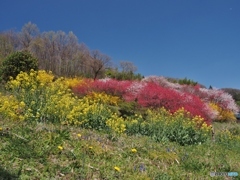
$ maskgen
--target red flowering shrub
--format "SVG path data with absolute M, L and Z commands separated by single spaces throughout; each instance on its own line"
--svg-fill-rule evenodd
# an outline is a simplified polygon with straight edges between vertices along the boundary
M 140 91 L 139 92 L 136 97 L 137 101 L 141 106 L 148 107 L 152 107 L 156 108 L 160 107 L 164 107 L 169 110 L 174 112 L 175 111 L 181 106 L 181 97 L 176 91 L 162 87 L 154 83 L 149 83 Z
M 231 95 L 221 90 L 215 89 L 211 89 L 201 88 L 200 85 L 191 86 L 187 85 L 181 85 L 177 83 L 173 83 L 169 82 L 166 78 L 157 76 L 151 76 L 143 79 L 142 82 L 152 82 L 161 86 L 164 87 L 176 90 L 184 93 L 188 93 L 198 97 L 203 101 L 207 103 L 214 103 L 221 107 L 224 110 L 228 110 L 233 112 L 234 113 L 238 112 L 239 110 L 234 100 Z
M 141 106 L 145 107 L 149 107 L 156 108 L 163 107 L 171 111 L 172 113 L 183 107 L 183 108 L 189 112 L 194 116 L 198 115 L 205 119 L 208 123 L 209 125 L 210 114 L 210 110 L 201 99 L 196 96 L 193 95 L 188 93 L 183 93 L 176 91 L 172 89 L 162 87 L 154 83 L 150 82 L 149 82 L 137 93 L 139 94 L 132 94 L 132 96 L 128 94 L 128 101 L 131 100 L 137 100 L 137 101 Z
M 104 92 L 111 95 L 118 96 L 122 97 L 125 93 L 128 88 L 131 84 L 133 82 L 129 81 L 120 81 L 113 79 L 108 79 L 106 80 L 98 80 L 93 82 L 92 87 L 93 90 L 99 92 Z
M 73 87 L 72 88 L 73 93 L 79 96 L 85 96 L 91 89 L 93 81 L 90 79 L 84 79 L 83 82 Z
M 87 79 L 82 83 L 73 88 L 73 92 L 79 95 L 83 96 L 91 92 L 104 92 L 107 94 L 121 97 L 122 98 L 127 101 L 136 101 L 140 106 L 156 108 L 160 107 L 164 107 L 172 112 L 174 112 L 183 107 L 183 108 L 189 112 L 194 116 L 199 115 L 207 121 L 210 119 L 215 119 L 217 115 L 214 109 L 210 108 L 209 103 L 212 102 L 216 104 L 225 110 L 230 110 L 234 112 L 238 109 L 232 97 L 228 94 L 222 91 L 214 89 L 209 89 L 201 88 L 199 85 L 193 86 L 174 84 L 168 81 L 162 77 L 150 77 L 144 79 L 141 81 L 120 81 L 113 79 L 102 79 L 94 81 Z
M 191 114 L 195 116 L 198 115 L 205 119 L 205 121 L 208 123 L 206 124 L 210 124 L 211 118 L 212 120 L 215 116 L 216 115 L 214 111 L 205 103 L 198 97 L 194 95 L 188 93 L 184 93 L 182 96 L 182 98 L 183 98 L 181 103 L 185 110 L 186 110 L 191 113 Z
M 128 88 L 131 84 L 133 82 L 129 81 L 120 81 L 112 79 L 99 79 L 101 80 L 91 81 L 86 81 L 86 83 L 82 83 L 73 88 L 73 92 L 80 95 L 85 95 L 89 93 L 90 92 L 104 92 L 107 94 L 122 97 L 126 92 Z

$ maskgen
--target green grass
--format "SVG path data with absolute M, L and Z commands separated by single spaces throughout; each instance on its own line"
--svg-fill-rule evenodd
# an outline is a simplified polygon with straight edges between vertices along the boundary
M 160 179 L 211 179 L 209 174 L 211 171 L 222 172 L 228 172 L 232 171 L 240 173 L 240 144 L 236 144 L 236 141 L 221 142 L 217 140 L 214 142 L 210 140 L 200 145 L 185 146 L 181 146 L 175 143 L 158 143 L 149 137 L 106 134 L 91 130 L 81 129 L 77 127 L 42 123 L 16 122 L 8 120 L 0 120 L 0 126 L 2 129 L 0 132 L 0 179 L 84 179 L 89 180 L 96 179 L 107 180 L 122 179 L 131 180 Z M 240 125 L 219 124 L 215 122 L 214 126 L 216 130 L 216 138 L 223 127 L 240 129 Z M 114 169 L 115 166 L 120 168 L 120 173 Z M 134 147 L 137 151 L 136 153 L 130 152 Z M 225 179 L 220 177 L 212 179 Z M 62 146 L 62 150 L 57 147 Z M 240 179 L 239 176 L 234 179 Z
M 230 123 L 220 123 L 214 122 L 213 125 L 214 129 L 216 133 L 220 132 L 221 130 L 230 129 L 234 129 L 235 128 L 240 129 L 240 123 L 234 123 L 236 122 Z M 240 136 L 240 133 L 239 134 Z

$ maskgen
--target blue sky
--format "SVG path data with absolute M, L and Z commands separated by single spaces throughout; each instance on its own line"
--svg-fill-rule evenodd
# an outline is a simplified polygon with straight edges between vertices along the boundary
M 146 76 L 151 75 L 156 75 L 180 78 L 188 78 L 196 81 L 208 87 L 210 85 L 217 88 L 231 87 L 240 89 L 240 0 L 1 0 L 0 5 L 1 9 L 0 14 L 0 31 L 12 29 L 20 31 L 22 26 L 30 21 L 38 26 L 41 32 L 53 30 L 54 31 L 61 30 L 67 32 L 72 31 L 78 38 L 80 43 L 85 43 L 91 50 L 98 49 L 103 53 L 109 55 L 116 64 L 121 60 L 133 62 L 138 68 L 138 72 Z

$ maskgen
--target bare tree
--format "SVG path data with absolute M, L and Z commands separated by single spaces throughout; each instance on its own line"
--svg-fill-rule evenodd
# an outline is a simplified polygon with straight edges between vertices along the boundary
M 93 50 L 91 53 L 91 63 L 90 67 L 91 65 L 94 81 L 105 69 L 105 68 L 109 67 L 111 62 L 111 58 L 108 56 L 104 54 L 103 54 L 98 50 Z
M 33 23 L 29 22 L 23 26 L 22 29 L 22 30 L 19 34 L 19 38 L 21 45 L 21 49 L 25 49 L 25 50 L 29 48 L 31 41 L 35 38 L 40 34 L 39 30 L 36 24 L 31 24 Z
M 56 75 L 63 76 L 75 76 L 81 73 L 81 69 L 78 67 L 85 63 L 82 57 L 85 57 L 77 38 L 71 31 L 67 34 L 61 31 L 54 32 L 50 31 L 51 32 L 46 32 L 42 34 L 37 38 L 32 41 L 30 47 L 31 51 L 39 60 L 39 68 L 42 69 L 49 70 L 53 71 Z
M 10 54 L 14 52 L 16 50 L 17 44 L 17 34 L 13 31 L 8 31 L 6 32 L 0 33 L 0 60 L 4 59 L 6 57 Z
M 120 64 L 120 66 L 123 72 L 128 73 L 132 73 L 136 71 L 137 69 L 137 68 L 132 62 L 126 61 L 121 61 Z

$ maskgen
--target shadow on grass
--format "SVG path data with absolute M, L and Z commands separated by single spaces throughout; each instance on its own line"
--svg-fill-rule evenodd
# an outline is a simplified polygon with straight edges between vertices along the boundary
M 0 166 L 0 180 L 17 180 L 18 178 L 18 176 L 16 175 L 14 175 L 9 172 L 5 170 Z

